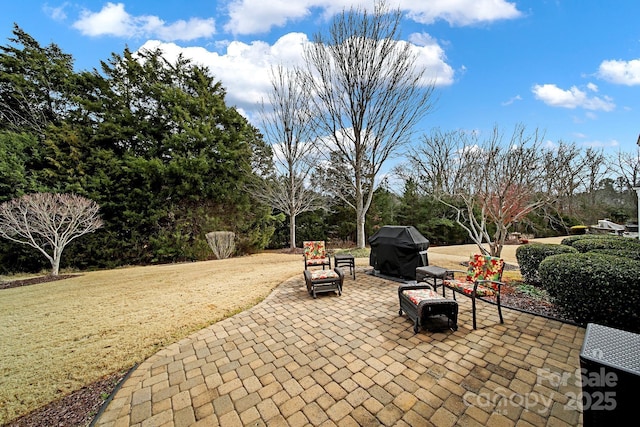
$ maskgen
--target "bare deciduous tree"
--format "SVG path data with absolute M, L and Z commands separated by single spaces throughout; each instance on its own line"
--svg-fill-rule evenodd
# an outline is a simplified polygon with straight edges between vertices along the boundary
M 551 195 L 555 198 L 558 211 L 573 212 L 573 206 L 574 196 L 580 185 L 580 180 L 581 169 L 576 167 L 575 161 L 580 155 L 580 150 L 573 144 L 569 144 L 561 141 L 554 150 L 545 150 L 543 167 L 548 171 L 553 173 L 546 174 L 547 178 L 542 184 L 541 190 L 547 194 Z
M 271 144 L 276 169 L 274 176 L 269 177 L 250 189 L 253 196 L 259 200 L 285 213 L 289 217 L 290 249 L 296 249 L 296 217 L 301 213 L 326 207 L 321 194 L 308 187 L 310 175 L 314 168 L 314 146 L 311 142 L 312 134 L 312 115 L 309 108 L 309 93 L 303 87 L 296 71 L 279 66 L 271 70 L 271 90 L 269 94 L 269 105 L 262 104 L 261 115 L 262 128 L 266 141 Z
M 412 45 L 399 40 L 401 11 L 390 11 L 384 2 L 376 2 L 373 13 L 353 8 L 336 16 L 332 22 L 327 36 L 318 33 L 304 51 L 305 65 L 305 86 L 313 96 L 316 115 L 315 126 L 319 142 L 325 145 L 328 160 L 339 159 L 343 164 L 338 167 L 349 174 L 335 174 L 335 177 L 344 176 L 345 180 L 336 182 L 330 187 L 338 197 L 355 210 L 357 227 L 357 247 L 365 247 L 365 217 L 371 203 L 376 186 L 376 179 L 384 163 L 409 142 L 415 124 L 432 109 L 431 98 L 434 87 L 433 82 L 425 82 L 424 69 L 418 67 Z
M 637 200 L 637 190 L 633 191 L 640 186 L 640 148 L 636 148 L 633 152 L 618 152 L 616 159 L 612 161 L 612 169 L 616 176 L 616 183 L 618 187 L 618 191 L 625 195 L 630 205 L 640 209 L 640 204 Z M 640 136 L 637 143 L 640 147 Z
M 581 193 L 589 197 L 589 204 L 593 207 L 596 203 L 596 191 L 602 180 L 606 178 L 610 171 L 602 151 L 591 148 L 584 150 L 579 149 L 575 144 L 560 142 L 555 148 L 545 150 L 544 167 L 547 171 L 546 178 L 542 191 L 554 198 L 555 202 L 554 210 L 564 215 L 577 216 L 585 216 L 578 211 L 577 200 L 577 194 Z M 562 217 L 555 215 L 549 215 L 549 219 Z
M 505 142 L 497 127 L 487 139 L 481 141 L 475 133 L 454 132 L 442 133 L 437 130 L 431 135 L 423 137 L 422 144 L 411 150 L 408 156 L 411 164 L 422 182 L 432 191 L 435 197 L 455 211 L 457 223 L 464 228 L 482 252 L 495 256 L 500 256 L 509 229 L 516 221 L 520 221 L 531 211 L 548 202 L 546 195 L 539 190 L 544 181 L 542 138 L 537 132 L 527 134 L 523 125 L 517 125 L 509 141 Z M 494 235 L 490 235 L 489 227 L 490 223 L 495 229 Z M 484 244 L 490 245 L 488 251 Z
M 626 152 L 618 152 L 617 161 L 615 165 L 615 171 L 618 175 L 621 181 L 623 186 L 630 190 L 634 187 L 640 186 L 640 147 L 632 153 Z
M 102 226 L 102 221 L 99 217 L 99 206 L 94 202 L 78 195 L 70 194 L 34 193 L 0 204 L 0 236 L 15 242 L 28 245 L 40 251 L 50 261 L 52 268 L 51 274 L 55 276 L 59 273 L 61 255 L 66 245 L 75 239 L 85 234 L 93 232 Z

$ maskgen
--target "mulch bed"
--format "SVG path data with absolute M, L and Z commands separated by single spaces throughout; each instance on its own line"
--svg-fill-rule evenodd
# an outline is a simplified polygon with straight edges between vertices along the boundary
M 84 427 L 90 425 L 102 405 L 127 373 L 118 372 L 86 386 L 79 390 L 17 419 L 9 423 L 5 427 Z
M 48 275 L 31 278 L 0 283 L 0 290 L 5 289 L 9 289 L 18 287 L 31 285 L 43 283 L 65 279 L 69 278 L 77 276 L 68 274 L 66 275 L 58 275 L 56 276 Z
M 558 309 L 553 303 L 546 299 L 540 298 L 534 298 L 520 291 L 514 286 L 508 282 L 503 286 L 501 288 L 501 306 L 511 308 L 541 316 L 560 320 L 561 321 L 572 322 L 567 316 Z

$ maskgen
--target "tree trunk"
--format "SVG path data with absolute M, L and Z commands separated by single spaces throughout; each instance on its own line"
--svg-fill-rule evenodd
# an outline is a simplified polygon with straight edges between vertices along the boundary
M 362 210 L 357 213 L 357 248 L 364 249 L 366 244 L 365 239 L 365 214 Z
M 290 249 L 293 250 L 296 248 L 296 215 L 291 215 L 290 218 Z
M 508 230 L 506 227 L 498 225 L 498 229 L 494 235 L 494 239 L 493 242 L 490 242 L 491 256 L 500 258 L 502 250 L 508 234 Z
M 60 254 L 55 254 L 51 262 L 52 266 L 52 270 L 51 275 L 56 277 L 59 273 L 60 259 L 61 258 Z

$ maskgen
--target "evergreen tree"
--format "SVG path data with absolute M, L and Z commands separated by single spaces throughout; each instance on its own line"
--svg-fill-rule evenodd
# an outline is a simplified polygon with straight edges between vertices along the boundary
M 100 204 L 105 227 L 65 249 L 62 264 L 85 268 L 202 259 L 211 256 L 205 236 L 208 231 L 229 230 L 239 236 L 238 248 L 242 251 L 258 250 L 266 244 L 280 218 L 272 215 L 268 207 L 253 206 L 247 194 L 239 189 L 261 168 L 268 167 L 269 151 L 260 134 L 235 108 L 226 105 L 224 88 L 206 69 L 181 58 L 174 62 L 167 61 L 161 51 L 132 52 L 126 49 L 122 55 L 115 54 L 97 70 L 74 73 L 72 56 L 63 53 L 55 44 L 44 47 L 16 26 L 9 45 L 0 48 L 0 202 L 32 192 L 76 193 Z M 0 261 L 6 269 L 32 267 L 9 241 L 0 241 Z
M 220 82 L 216 82 L 207 69 L 180 58 L 174 63 L 168 62 L 159 50 L 133 53 L 126 49 L 123 55 L 113 55 L 110 61 L 102 64 L 102 71 L 82 76 L 87 82 L 79 86 L 88 89 L 83 96 L 84 113 L 74 118 L 79 125 L 91 120 L 91 133 L 87 135 L 94 152 L 87 164 L 89 178 L 82 184 L 88 193 L 95 193 L 104 211 L 105 229 L 118 244 L 119 252 L 140 263 L 201 259 L 209 255 L 205 234 L 219 229 L 232 231 L 246 240 L 239 248 L 252 251 L 261 246 L 264 239 L 260 234 L 274 232 L 264 221 L 269 214 L 269 209 L 250 209 L 249 195 L 239 190 L 254 172 L 253 168 L 262 152 L 267 150 L 258 133 L 235 109 L 226 105 L 224 88 Z
M 13 37 L 8 40 L 12 43 L 0 47 L 0 129 L 18 132 L 31 132 L 37 135 L 44 135 L 49 124 L 59 124 L 73 107 L 69 95 L 73 85 L 73 60 L 71 55 L 63 53 L 59 47 L 53 43 L 43 48 L 38 42 L 16 25 L 14 25 Z

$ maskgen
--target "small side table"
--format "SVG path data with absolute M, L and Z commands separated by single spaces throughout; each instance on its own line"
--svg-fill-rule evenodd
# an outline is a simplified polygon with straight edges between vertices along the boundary
M 335 254 L 334 257 L 334 267 L 338 267 L 343 266 L 349 267 L 349 271 L 355 281 L 356 277 L 355 266 L 355 257 L 351 254 Z
M 445 286 L 441 281 L 449 277 L 452 272 L 444 268 L 437 266 L 425 266 L 421 267 L 416 267 L 416 282 L 424 281 L 428 278 L 433 278 L 433 287 L 436 291 L 438 285 L 437 280 L 440 280 L 440 286 L 442 286 L 442 294 L 445 298 Z

